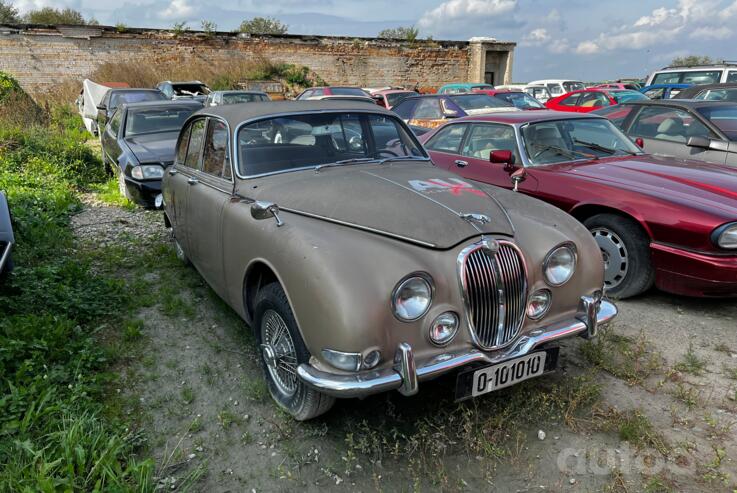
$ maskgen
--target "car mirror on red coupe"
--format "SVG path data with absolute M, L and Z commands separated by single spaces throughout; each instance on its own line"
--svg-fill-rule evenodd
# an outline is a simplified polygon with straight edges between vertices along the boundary
M 517 170 L 519 168 L 515 164 L 515 159 L 514 155 L 511 150 L 495 150 L 490 153 L 489 157 L 489 161 L 494 164 L 503 164 L 505 171 L 511 173 Z
M 643 138 L 639 137 L 637 137 L 634 142 L 640 149 L 644 149 L 644 142 Z

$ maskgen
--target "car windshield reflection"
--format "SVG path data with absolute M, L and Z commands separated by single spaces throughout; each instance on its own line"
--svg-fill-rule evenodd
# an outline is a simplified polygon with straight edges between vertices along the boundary
M 597 159 L 601 157 L 631 155 L 640 154 L 639 149 L 623 134 L 608 121 L 599 119 L 568 119 L 556 121 L 546 121 L 529 124 L 522 128 L 525 149 L 530 166 L 540 166 L 584 159 Z
M 350 164 L 400 158 L 418 158 L 427 159 L 427 155 L 415 139 L 396 118 L 384 115 L 342 112 L 295 115 L 262 120 L 241 126 L 236 140 L 239 151 L 239 168 L 242 175 L 251 176 L 320 167 L 324 165 L 337 163 Z

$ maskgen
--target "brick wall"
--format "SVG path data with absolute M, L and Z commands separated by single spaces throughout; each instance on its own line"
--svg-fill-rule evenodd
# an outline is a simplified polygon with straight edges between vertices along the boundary
M 69 80 L 81 80 L 90 75 L 100 64 L 123 60 L 150 63 L 175 60 L 183 63 L 196 59 L 221 61 L 249 59 L 262 56 L 272 61 L 306 65 L 330 84 L 366 86 L 401 85 L 415 85 L 437 87 L 445 83 L 475 80 L 477 71 L 471 69 L 471 44 L 467 42 L 421 42 L 413 44 L 365 38 L 325 37 L 292 35 L 248 38 L 229 33 L 219 33 L 208 38 L 199 32 L 176 36 L 171 31 L 134 29 L 121 34 L 108 27 L 75 28 L 27 26 L 0 27 L 0 69 L 14 75 L 28 92 L 35 95 L 53 88 L 55 84 Z M 514 50 L 514 43 L 499 43 L 494 49 Z

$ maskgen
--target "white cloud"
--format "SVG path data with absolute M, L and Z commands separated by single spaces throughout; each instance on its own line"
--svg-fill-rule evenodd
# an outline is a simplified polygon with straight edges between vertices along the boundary
M 584 41 L 579 43 L 575 50 L 576 54 L 588 55 L 597 53 L 601 51 L 600 46 L 596 42 L 590 41 Z
M 555 54 L 562 54 L 568 52 L 570 49 L 570 44 L 568 40 L 564 38 L 558 39 L 552 41 L 548 46 L 548 51 Z
M 461 21 L 465 22 L 483 20 L 498 17 L 504 14 L 511 14 L 517 6 L 517 0 L 449 0 L 442 3 L 433 9 L 427 11 L 422 15 L 417 24 L 421 28 L 430 32 L 436 32 L 444 27 L 449 23 Z
M 731 29 L 725 26 L 719 27 L 702 27 L 694 29 L 690 34 L 689 37 L 696 39 L 711 40 L 721 40 L 726 39 L 732 36 L 733 32 Z
M 525 46 L 539 46 L 549 41 L 551 37 L 546 28 L 538 28 L 531 31 L 526 35 L 522 39 L 520 45 Z
M 159 13 L 159 17 L 163 19 L 180 19 L 185 18 L 193 14 L 195 10 L 195 8 L 188 4 L 186 0 L 172 0 L 167 7 Z

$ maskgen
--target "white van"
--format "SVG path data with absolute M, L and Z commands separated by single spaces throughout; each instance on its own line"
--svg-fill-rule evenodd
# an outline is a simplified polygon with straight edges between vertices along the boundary
M 549 90 L 551 97 L 556 97 L 573 91 L 585 89 L 584 83 L 580 81 L 565 79 L 548 79 L 546 80 L 538 80 L 529 82 L 527 87 L 534 86 L 544 86 Z
M 681 67 L 666 67 L 656 71 L 648 76 L 646 86 L 657 84 L 670 84 L 679 83 L 699 85 L 733 82 L 737 82 L 737 63 L 727 62 L 717 64 Z

